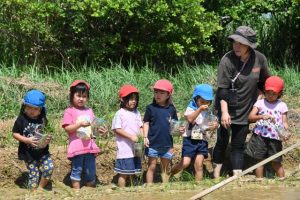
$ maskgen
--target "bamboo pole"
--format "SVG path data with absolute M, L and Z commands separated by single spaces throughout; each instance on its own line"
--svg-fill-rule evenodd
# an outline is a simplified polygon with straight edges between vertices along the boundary
M 244 175 L 265 164 L 282 155 L 300 146 L 300 142 L 299 142 L 277 153 L 262 161 L 243 171 L 240 174 L 236 175 L 233 176 L 205 190 L 195 195 L 188 200 L 198 200 L 202 197 L 214 191 L 219 188 Z

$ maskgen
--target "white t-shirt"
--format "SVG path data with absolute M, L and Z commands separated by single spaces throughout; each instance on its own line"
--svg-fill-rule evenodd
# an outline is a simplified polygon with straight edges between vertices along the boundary
M 197 117 L 195 120 L 196 124 L 200 125 L 201 124 L 202 124 L 205 114 L 206 116 L 207 111 L 202 111 Z M 190 130 L 188 129 L 189 125 L 189 123 L 187 123 L 184 134 L 181 136 L 186 137 L 192 136 L 191 135 L 192 130 Z M 191 108 L 189 107 L 188 106 L 184 114 L 185 117 L 193 113 L 194 112 L 196 111 Z

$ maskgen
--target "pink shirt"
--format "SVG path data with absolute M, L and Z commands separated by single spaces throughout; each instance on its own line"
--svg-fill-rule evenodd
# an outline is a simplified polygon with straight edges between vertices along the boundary
M 100 152 L 100 150 L 97 146 L 94 140 L 95 139 L 87 139 L 89 140 L 77 138 L 76 132 L 71 132 L 73 133 L 69 133 L 69 145 L 67 155 L 68 158 L 71 158 L 75 156 L 88 153 L 92 153 L 96 154 Z M 83 118 L 91 122 L 95 117 L 93 112 L 92 109 L 88 108 L 84 109 L 77 109 L 73 107 L 68 107 L 64 112 L 62 127 L 64 127 L 67 125 L 75 124 L 78 119 Z
M 126 132 L 133 135 L 138 135 L 142 126 L 142 122 L 140 113 L 136 110 L 137 111 L 129 111 L 125 109 L 121 108 L 122 109 L 118 110 L 113 119 L 112 124 L 112 130 L 117 129 L 122 129 Z M 117 153 L 117 159 L 127 158 L 131 158 L 134 157 L 134 142 L 133 142 L 129 139 L 124 137 L 117 134 L 116 133 Z
M 275 119 L 275 123 L 279 126 L 283 128 L 283 126 L 282 115 L 287 112 L 288 112 L 288 108 L 286 104 L 280 100 L 275 101 L 277 102 L 271 103 L 268 102 L 264 99 L 262 99 L 257 101 L 254 105 L 254 106 L 258 108 L 258 114 L 261 115 L 270 115 L 274 117 Z M 264 123 L 264 120 L 260 120 L 256 122 L 256 126 L 254 127 L 253 132 L 258 135 L 259 135 L 273 139 L 280 140 L 280 139 L 276 130 L 273 124 L 272 123 L 268 124 Z

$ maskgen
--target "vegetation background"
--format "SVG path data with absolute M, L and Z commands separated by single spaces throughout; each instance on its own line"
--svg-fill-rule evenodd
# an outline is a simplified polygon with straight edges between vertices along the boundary
M 64 159 L 67 142 L 67 135 L 59 125 L 64 110 L 68 105 L 68 88 L 73 79 L 84 79 L 92 84 L 89 106 L 95 111 L 96 116 L 101 117 L 110 123 L 113 116 L 119 107 L 117 92 L 121 85 L 130 83 L 138 87 L 140 94 L 139 110 L 144 113 L 145 106 L 152 101 L 152 86 L 157 79 L 164 78 L 170 79 L 175 88 L 174 101 L 178 112 L 183 113 L 190 99 L 194 85 L 201 83 L 209 83 L 215 86 L 217 65 L 221 57 L 231 48 L 227 38 L 239 25 L 248 25 L 257 31 L 258 49 L 267 56 L 272 74 L 282 76 L 286 84 L 283 100 L 288 103 L 289 109 L 299 111 L 300 94 L 300 75 L 299 71 L 300 51 L 300 0 L 122 0 L 2 0 L 0 5 L 0 154 L 2 166 L 0 175 L 1 181 L 0 185 L 4 192 L 15 190 L 17 182 L 24 185 L 26 178 L 21 179 L 19 170 L 23 163 L 17 160 L 16 153 L 17 141 L 13 139 L 11 132 L 13 123 L 19 112 L 24 94 L 27 90 L 34 88 L 44 91 L 47 96 L 47 108 L 49 124 L 46 130 L 54 135 L 51 146 L 57 169 L 54 178 L 54 195 L 61 197 L 65 195 L 72 196 L 63 178 L 68 177 L 66 173 L 70 168 L 70 164 Z M 111 181 L 113 163 L 115 156 L 113 137 L 97 138 L 98 145 L 108 152 L 98 158 L 97 174 L 102 180 Z M 98 193 L 86 191 L 83 195 L 101 195 L 104 189 L 99 186 Z M 293 156 L 290 163 L 294 163 L 300 154 L 298 150 Z M 163 190 L 158 188 L 158 192 L 170 190 L 174 185 L 166 185 Z M 177 145 L 176 159 L 180 159 L 180 145 Z M 194 176 L 185 173 L 186 180 L 192 181 Z M 185 185 L 186 188 L 199 189 L 197 185 Z M 210 179 L 206 179 L 206 184 L 210 186 L 215 183 Z M 181 144 L 180 138 L 176 138 L 175 143 Z M 298 125 L 300 115 L 294 115 L 297 120 Z M 294 138 L 298 138 L 299 134 L 295 134 Z M 62 191 L 56 190 L 61 187 Z M 144 192 L 145 188 L 139 189 Z

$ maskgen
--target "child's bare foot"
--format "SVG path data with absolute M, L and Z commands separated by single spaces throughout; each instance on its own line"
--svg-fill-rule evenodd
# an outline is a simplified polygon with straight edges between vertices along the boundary
M 169 182 L 170 174 L 166 173 L 162 173 L 161 175 L 162 179 L 162 183 L 168 183 Z

